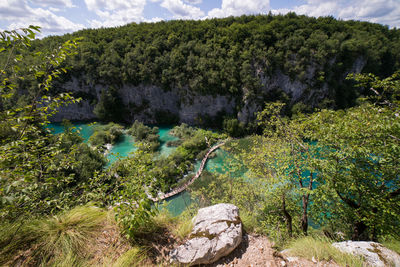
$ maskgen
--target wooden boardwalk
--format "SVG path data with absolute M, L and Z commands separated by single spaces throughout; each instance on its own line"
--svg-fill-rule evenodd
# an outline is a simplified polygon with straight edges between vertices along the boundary
M 199 168 L 194 177 L 187 182 L 183 185 L 163 195 L 156 197 L 156 198 L 149 196 L 149 198 L 155 202 L 161 201 L 171 197 L 180 193 L 187 189 L 187 187 L 191 185 L 198 178 L 199 178 L 211 153 L 225 144 L 225 140 L 224 142 L 218 144 L 214 146 L 210 149 L 202 160 L 202 161 Z

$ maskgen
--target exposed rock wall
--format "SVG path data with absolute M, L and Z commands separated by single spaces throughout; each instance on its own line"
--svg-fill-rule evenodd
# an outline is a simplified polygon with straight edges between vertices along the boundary
M 254 113 L 260 111 L 272 92 L 283 92 L 289 97 L 292 104 L 302 101 L 312 106 L 317 106 L 321 101 L 332 93 L 326 81 L 316 86 L 317 72 L 321 70 L 315 64 L 308 67 L 305 74 L 300 80 L 297 76 L 294 80 L 278 69 L 271 74 L 264 73 L 263 68 L 256 68 L 255 75 L 260 81 L 261 87 L 257 93 L 251 93 L 244 87 L 240 95 L 199 95 L 189 90 L 173 88 L 167 92 L 160 87 L 153 85 L 141 85 L 135 86 L 125 84 L 119 88 L 119 93 L 126 109 L 124 119 L 129 122 L 137 120 L 147 123 L 157 123 L 157 116 L 162 112 L 176 117 L 179 121 L 193 125 L 203 124 L 206 117 L 210 119 L 220 114 L 228 114 L 236 116 L 240 121 L 246 123 L 254 119 Z M 51 120 L 59 122 L 63 119 L 76 120 L 88 120 L 97 118 L 93 112 L 95 104 L 99 101 L 102 90 L 107 90 L 108 86 L 100 84 L 87 84 L 73 76 L 69 81 L 56 87 L 60 91 L 75 92 L 84 99 L 81 103 L 62 108 Z M 343 80 L 348 73 L 354 72 L 360 73 L 367 61 L 360 57 L 354 62 L 352 67 L 342 76 Z M 332 58 L 331 65 L 336 61 Z
M 195 94 L 186 90 L 187 95 L 181 96 L 182 92 L 177 89 L 173 89 L 169 91 L 165 91 L 160 87 L 152 85 L 140 85 L 138 86 L 124 85 L 119 89 L 120 96 L 126 108 L 127 112 L 123 117 L 128 121 L 138 120 L 147 123 L 156 123 L 157 112 L 167 112 L 178 117 L 180 122 L 191 124 L 201 124 L 201 120 L 206 116 L 211 118 L 216 116 L 220 111 L 229 114 L 234 114 L 235 104 L 234 100 L 229 96 L 218 95 L 216 96 Z M 52 121 L 60 121 L 64 119 L 75 120 L 88 120 L 97 118 L 93 112 L 95 103 L 99 101 L 102 90 L 107 90 L 107 86 L 81 84 L 77 78 L 73 77 L 69 82 L 58 86 L 58 91 L 66 91 L 76 93 L 85 94 L 82 98 L 83 100 L 78 104 L 72 104 L 66 107 L 62 107 L 58 113 L 51 118 Z
M 58 112 L 49 119 L 54 122 L 60 122 L 65 119 L 68 120 L 78 120 L 82 121 L 89 120 L 93 120 L 97 118 L 93 112 L 94 106 L 90 104 L 88 100 L 83 100 L 81 101 L 82 102 L 69 104 L 68 106 L 64 106 L 60 107 Z

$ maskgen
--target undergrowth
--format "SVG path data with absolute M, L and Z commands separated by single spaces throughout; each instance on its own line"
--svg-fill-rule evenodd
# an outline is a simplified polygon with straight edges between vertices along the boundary
M 145 261 L 147 260 L 147 257 L 146 252 L 143 248 L 137 247 L 133 247 L 122 255 L 123 256 L 119 257 L 115 263 L 105 263 L 104 266 L 121 267 L 132 267 L 143 266 Z
M 192 227 L 191 215 L 188 211 L 177 217 L 174 217 L 164 209 L 159 212 L 152 218 L 151 222 L 138 240 L 131 240 L 130 244 L 122 236 L 115 220 L 113 212 L 90 206 L 85 206 L 76 208 L 55 216 L 27 221 L 11 223 L 2 223 L 0 229 L 0 266 L 77 266 L 111 266 L 115 267 L 134 266 L 144 266 L 151 262 L 151 242 L 156 243 L 164 235 L 170 236 L 174 239 L 181 240 L 188 236 Z M 146 239 L 152 241 L 144 243 L 139 241 Z M 105 240 L 113 240 L 108 243 L 104 244 Z M 103 233 L 107 233 L 105 238 Z
M 191 211 L 187 210 L 177 217 L 173 217 L 164 207 L 153 219 L 154 223 L 157 227 L 166 229 L 174 236 L 179 239 L 182 240 L 188 236 L 193 226 L 192 221 L 192 216 Z
M 107 264 L 107 258 L 95 259 L 99 262 L 93 262 L 94 255 L 94 251 L 105 249 L 95 242 L 102 234 L 106 230 L 113 227 L 118 229 L 112 213 L 92 206 L 84 206 L 72 209 L 56 216 L 28 221 L 11 223 L 2 223 L 0 233 L 0 265 L 23 266 L 90 266 L 96 265 L 101 266 L 136 266 L 132 263 L 139 263 L 143 261 L 145 253 L 139 248 L 133 248 L 129 250 L 122 246 L 119 250 L 123 249 L 128 250 L 118 258 L 119 251 L 114 253 L 109 261 L 113 264 Z M 117 229 L 117 238 L 122 239 Z
M 2 225 L 1 229 L 0 237 L 2 248 L 0 252 L 0 264 L 5 264 L 10 261 L 24 265 L 70 266 L 77 265 L 87 257 L 85 247 L 88 242 L 102 226 L 107 219 L 106 212 L 98 208 L 92 207 L 77 207 L 63 214 L 44 219 L 40 219 L 24 222 Z
M 382 238 L 382 240 L 380 240 L 383 246 L 394 251 L 400 255 L 400 241 L 395 239 L 391 237 L 384 237 L 386 238 Z
M 318 261 L 330 261 L 332 260 L 341 266 L 363 267 L 363 260 L 350 254 L 341 252 L 336 248 L 331 245 L 332 241 L 324 237 L 316 237 L 308 236 L 306 237 L 298 238 L 290 243 L 288 247 L 291 255 L 300 257 L 305 258 L 309 260 L 313 260 L 313 258 Z

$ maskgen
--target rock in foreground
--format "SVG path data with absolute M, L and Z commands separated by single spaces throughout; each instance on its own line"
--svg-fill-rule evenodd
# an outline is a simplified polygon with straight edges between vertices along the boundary
M 219 204 L 205 208 L 199 210 L 197 216 L 193 219 L 194 223 L 194 227 L 191 233 L 190 239 L 184 244 L 170 252 L 171 261 L 192 265 L 213 263 L 222 257 L 227 255 L 235 249 L 239 245 L 242 240 L 242 224 L 239 215 L 239 209 L 235 206 L 231 204 Z
M 352 254 L 356 256 L 362 256 L 365 260 L 368 266 L 374 266 L 378 267 L 391 266 L 400 267 L 400 255 L 393 251 L 384 247 L 380 243 L 361 241 L 346 241 L 344 242 L 333 243 L 332 245 L 338 249 L 343 252 Z

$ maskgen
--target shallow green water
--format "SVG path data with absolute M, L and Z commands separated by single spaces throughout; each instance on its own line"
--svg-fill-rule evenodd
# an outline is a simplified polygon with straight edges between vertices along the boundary
M 124 134 L 116 144 L 112 147 L 111 151 L 107 154 L 107 158 L 109 161 L 109 166 L 119 158 L 128 156 L 137 149 L 134 145 L 134 141 L 132 136 Z
M 119 158 L 126 157 L 137 149 L 134 145 L 133 136 L 123 135 L 121 139 L 114 145 L 107 157 L 109 161 L 108 166 Z M 183 192 L 164 201 L 160 205 L 165 205 L 169 211 L 174 217 L 182 213 L 193 201 L 189 193 L 187 192 Z M 173 127 L 161 126 L 159 129 L 160 140 L 161 144 L 160 151 L 160 155 L 167 156 L 173 152 L 177 147 L 167 147 L 166 144 L 169 141 L 176 140 L 179 139 L 169 134 L 169 132 Z M 216 151 L 217 156 L 215 158 L 211 159 L 207 162 L 206 169 L 209 171 L 214 171 L 223 172 L 223 167 L 224 159 L 226 156 L 226 152 L 221 150 Z M 92 126 L 100 124 L 86 123 L 73 123 L 73 125 L 79 133 L 84 139 L 86 143 L 94 131 Z M 52 133 L 55 134 L 61 133 L 65 130 L 61 123 L 51 123 L 47 128 L 51 129 Z M 195 172 L 199 167 L 200 163 L 199 162 L 195 164 Z
M 178 138 L 169 134 L 170 130 L 174 127 L 168 127 L 162 126 L 164 127 L 159 127 L 159 133 L 161 144 L 160 151 L 160 155 L 164 156 L 168 156 L 169 155 L 177 148 L 175 147 L 169 147 L 165 144 L 169 141 L 173 141 L 178 139 Z
M 84 139 L 85 144 L 93 133 L 93 124 L 91 123 L 72 123 L 72 126 L 75 128 L 74 131 L 78 131 L 80 136 Z M 62 123 L 50 123 L 52 124 L 48 124 L 48 126 L 46 128 L 50 129 L 53 134 L 58 134 L 64 132 L 65 129 Z
M 171 214 L 171 215 L 176 216 L 180 215 L 183 211 L 184 211 L 192 204 L 194 200 L 192 199 L 190 194 L 186 191 L 183 192 L 168 199 L 158 204 L 163 205 L 164 205 Z

